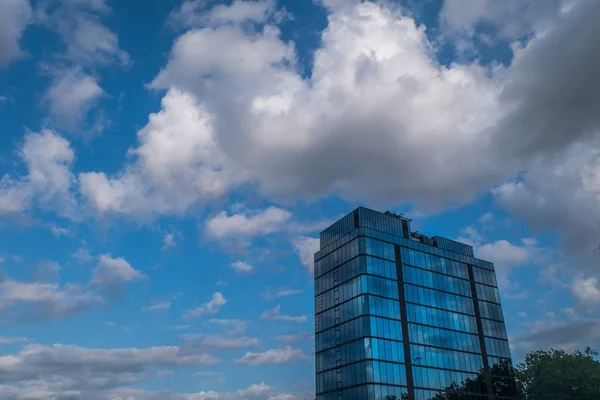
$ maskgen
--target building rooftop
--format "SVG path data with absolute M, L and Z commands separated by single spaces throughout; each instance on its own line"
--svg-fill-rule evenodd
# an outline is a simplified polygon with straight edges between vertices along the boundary
M 383 213 L 363 207 L 359 207 L 345 216 L 320 233 L 320 239 L 321 249 L 350 232 L 354 229 L 359 228 L 369 228 L 407 239 L 411 240 L 469 257 L 474 257 L 472 246 L 439 236 L 430 237 L 410 230 L 410 224 L 413 220 L 401 214 L 397 214 L 387 211 Z

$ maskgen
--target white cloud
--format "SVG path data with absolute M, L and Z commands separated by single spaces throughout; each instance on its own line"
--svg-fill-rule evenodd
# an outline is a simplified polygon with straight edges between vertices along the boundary
M 145 278 L 144 274 L 136 270 L 122 257 L 113 258 L 105 254 L 104 255 L 100 255 L 98 263 L 94 269 L 92 283 L 103 285 L 110 287 L 117 287 L 124 283 Z
M 314 273 L 314 255 L 320 248 L 320 241 L 318 238 L 306 237 L 298 237 L 292 241 L 295 250 L 299 257 L 301 262 L 307 269 L 309 273 Z
M 56 262 L 44 260 L 36 264 L 33 278 L 37 281 L 58 281 L 61 269 L 60 265 Z
M 490 261 L 494 263 L 499 284 L 503 285 L 507 283 L 511 271 L 514 267 L 526 265 L 541 260 L 541 255 L 542 249 L 537 246 L 537 242 L 530 242 L 523 238 L 522 245 L 516 245 L 506 240 L 502 239 L 490 243 L 482 244 L 476 247 L 477 256 L 483 259 Z
M 499 36 L 514 39 L 530 33 L 548 29 L 548 24 L 554 22 L 561 13 L 561 6 L 565 0 L 531 0 L 526 3 L 518 0 L 506 0 L 502 1 L 486 0 L 445 0 L 439 17 L 446 29 L 472 32 L 476 30 L 476 25 L 482 23 L 492 24 L 497 31 Z
M 50 226 L 50 230 L 53 235 L 57 237 L 64 236 L 66 236 L 70 234 L 70 230 L 67 228 L 60 227 L 54 224 L 51 224 Z
M 0 356 L 0 370 L 4 384 L 22 384 L 25 388 L 37 384 L 45 386 L 48 394 L 41 397 L 50 398 L 54 397 L 51 393 L 66 395 L 71 391 L 78 394 L 77 398 L 108 398 L 86 396 L 96 390 L 129 385 L 138 382 L 142 382 L 161 375 L 161 368 L 211 365 L 220 361 L 207 353 L 189 354 L 182 352 L 180 348 L 175 346 L 165 347 L 105 349 L 94 349 L 56 344 L 52 346 L 45 346 L 33 344 L 27 346 L 17 354 Z
M 230 25 L 192 30 L 179 37 L 172 48 L 169 62 L 152 82 L 154 88 L 167 90 L 162 111 L 151 116 L 149 125 L 140 132 L 140 147 L 131 151 L 139 158 L 111 179 L 99 172 L 82 175 L 83 192 L 97 210 L 133 214 L 183 213 L 190 207 L 206 203 L 246 182 L 257 186 L 261 194 L 269 199 L 312 198 L 336 192 L 344 199 L 381 203 L 416 202 L 425 210 L 468 202 L 484 190 L 530 165 L 536 157 L 558 152 L 574 142 L 590 135 L 591 128 L 598 126 L 596 105 L 598 92 L 589 82 L 597 69 L 595 46 L 597 3 L 586 1 L 557 18 L 554 30 L 534 34 L 532 39 L 517 50 L 512 66 L 490 69 L 474 64 L 441 66 L 433 56 L 434 45 L 412 19 L 380 4 L 348 2 L 343 9 L 331 2 L 328 27 L 323 33 L 310 78 L 305 79 L 297 72 L 294 45 L 282 41 L 278 30 L 270 25 L 252 32 Z M 210 151 L 188 151 L 191 143 L 209 143 Z M 570 43 L 581 34 L 590 39 L 574 50 Z M 433 160 L 416 175 L 411 171 L 424 159 Z M 153 147 L 146 143 L 154 137 L 164 139 L 165 145 Z M 176 168 L 171 165 L 181 165 L 183 172 L 170 176 Z M 197 186 L 198 177 L 205 177 L 209 182 Z M 567 98 L 580 98 L 575 108 Z M 365 162 L 348 163 L 353 157 Z M 464 157 L 465 152 L 471 154 L 484 156 Z M 228 52 L 218 51 L 227 45 Z M 172 179 L 160 182 L 165 175 Z
M 67 47 L 65 56 L 71 61 L 85 66 L 104 65 L 115 63 L 125 66 L 130 63 L 130 56 L 119 47 L 118 35 L 102 24 L 99 14 L 111 11 L 104 1 L 99 0 L 93 1 L 73 0 L 59 2 L 51 1 L 39 4 L 35 14 L 37 22 L 56 32 L 62 39 Z
M 191 318 L 198 317 L 206 313 L 211 314 L 215 314 L 219 312 L 222 306 L 226 304 L 228 300 L 226 300 L 221 292 L 214 292 L 212 298 L 210 301 L 194 309 L 184 311 L 183 316 L 186 318 Z
M 524 330 L 511 339 L 511 350 L 514 358 L 522 357 L 527 352 L 539 350 L 546 350 L 550 348 L 561 349 L 567 351 L 582 350 L 588 345 L 595 348 L 600 344 L 600 321 L 595 319 L 585 319 L 567 312 L 566 319 L 557 316 L 551 312 L 540 319 L 532 322 L 525 323 Z
M 473 246 L 475 255 L 480 258 L 494 263 L 496 275 L 500 291 L 503 297 L 511 299 L 522 299 L 528 297 L 529 291 L 522 288 L 520 283 L 511 279 L 511 274 L 514 268 L 528 266 L 542 267 L 547 268 L 545 262 L 550 254 L 548 249 L 539 246 L 537 240 L 530 238 L 522 238 L 520 244 L 510 242 L 504 239 L 489 241 L 475 226 L 469 226 L 460 230 L 463 236 L 456 238 L 457 241 Z M 485 230 L 493 219 L 492 215 L 488 213 L 478 220 Z
M 0 4 L 0 66 L 4 66 L 11 62 L 23 56 L 23 53 L 20 48 L 19 43 L 23 32 L 29 23 L 31 18 L 32 11 L 28 0 L 3 0 Z
M 330 15 L 329 28 L 322 34 L 323 46 L 316 54 L 310 83 L 296 74 L 293 48 L 280 40 L 276 29 L 270 26 L 258 33 L 249 35 L 234 27 L 190 31 L 179 38 L 173 48 L 170 61 L 153 82 L 154 88 L 184 87 L 193 92 L 201 102 L 211 104 L 218 122 L 218 134 L 225 152 L 251 173 L 264 195 L 277 197 L 322 195 L 338 188 L 346 198 L 375 198 L 401 201 L 417 195 L 422 200 L 447 197 L 464 199 L 473 197 L 473 180 L 485 181 L 499 173 L 478 164 L 477 168 L 458 154 L 459 143 L 476 153 L 484 150 L 483 130 L 493 126 L 496 87 L 477 66 L 442 69 L 429 58 L 427 37 L 411 20 L 372 3 L 356 5 L 350 16 L 344 13 Z M 403 172 L 424 153 L 437 160 L 436 166 L 422 170 L 419 179 Z M 377 154 L 377 162 L 353 165 L 333 161 L 338 153 L 350 157 L 368 153 Z M 239 92 L 235 106 L 214 90 Z M 215 51 L 225 43 L 233 50 L 216 56 Z M 411 185 L 415 190 L 396 187 L 389 182 Z M 448 180 L 460 184 L 462 190 L 447 185 Z M 446 126 L 457 127 L 451 139 Z M 197 54 L 215 54 L 210 60 Z M 436 114 L 435 119 L 420 116 Z M 292 129 L 295 135 L 282 135 Z M 375 169 L 379 178 L 371 179 Z
M 49 385 L 44 381 L 36 381 L 20 387 L 10 386 L 3 386 L 2 389 L 8 400 L 28 400 L 35 396 L 45 398 L 52 398 L 58 395 L 66 395 L 70 397 L 81 394 L 87 400 L 134 400 L 235 400 L 259 399 L 274 400 L 300 400 L 310 397 L 308 393 L 293 394 L 276 392 L 273 388 L 263 383 L 251 385 L 247 388 L 231 392 L 203 391 L 195 393 L 178 393 L 167 390 L 156 391 L 128 388 L 121 384 L 116 388 L 99 388 L 91 382 L 85 385 L 84 389 L 77 391 L 69 391 L 53 390 L 57 385 Z M 163 371 L 163 376 L 168 374 Z
M 217 241 L 223 245 L 228 245 L 228 248 L 246 249 L 251 243 L 254 238 L 279 233 L 287 235 L 296 235 L 316 231 L 330 225 L 329 221 L 324 220 L 306 223 L 295 220 L 291 212 L 284 209 L 272 206 L 264 209 L 249 209 L 239 204 L 235 204 L 232 208 L 232 215 L 223 210 L 215 216 L 207 220 L 204 226 L 205 237 L 209 240 Z
M 22 323 L 55 320 L 62 320 L 111 303 L 106 301 L 105 296 L 124 289 L 123 284 L 134 280 L 141 279 L 144 275 L 132 268 L 127 261 L 122 258 L 112 258 L 106 255 L 101 255 L 98 262 L 92 273 L 92 277 L 89 284 L 73 282 L 58 284 L 61 268 L 58 263 L 47 261 L 41 261 L 37 264 L 31 281 L 19 281 L 8 277 L 0 281 L 0 321 Z
M 298 323 L 306 322 L 309 318 L 306 316 L 292 316 L 280 314 L 280 305 L 276 305 L 273 309 L 269 310 L 265 310 L 260 317 L 261 319 L 274 320 L 280 320 L 290 322 L 300 322 Z
M 197 371 L 191 376 L 196 378 L 199 377 L 212 377 L 214 380 L 210 383 L 225 383 L 225 377 L 222 373 L 216 372 L 201 371 Z
M 224 297 L 220 292 L 215 292 L 212 297 L 211 301 L 206 304 L 206 311 L 210 314 L 214 314 L 218 312 L 223 305 L 227 303 L 227 301 Z
M 75 156 L 68 141 L 49 130 L 44 130 L 40 133 L 27 133 L 19 154 L 26 166 L 29 175 L 14 181 L 10 176 L 4 175 L 0 180 L 0 213 L 19 213 L 25 211 L 35 201 L 43 209 L 53 211 L 64 217 L 76 218 L 76 202 L 72 191 L 75 181 L 71 171 Z
M 302 360 L 308 360 L 308 358 L 301 349 L 294 349 L 289 346 L 281 349 L 272 349 L 259 353 L 248 352 L 242 357 L 233 362 L 237 364 L 255 365 L 280 364 Z
M 212 319 L 208 321 L 222 327 L 231 327 L 233 331 L 227 332 L 233 335 L 244 335 L 246 328 L 246 324 L 244 321 L 236 319 Z
M 260 343 L 258 338 L 239 336 L 231 336 L 215 334 L 216 335 L 195 335 L 183 335 L 179 337 L 182 342 L 182 347 L 187 348 L 191 346 L 207 349 L 235 349 L 245 347 L 258 346 Z
M 493 191 L 496 200 L 514 218 L 522 218 L 535 232 L 558 232 L 562 244 L 559 248 L 560 254 L 567 259 L 561 265 L 547 267 L 547 274 L 558 276 L 567 284 L 575 275 L 593 279 L 600 278 L 597 269 L 597 258 L 594 253 L 600 242 L 600 232 L 598 228 L 600 196 L 600 181 L 597 177 L 600 169 L 600 158 L 595 142 L 583 142 L 574 146 L 561 156 L 540 160 L 520 179 L 505 183 Z
M 178 336 L 182 348 L 194 353 L 194 349 L 208 349 L 212 348 L 225 349 L 231 349 L 254 346 L 258 346 L 260 342 L 258 338 L 245 336 L 246 326 L 245 322 L 235 319 L 209 319 L 210 323 L 222 328 L 222 332 L 210 334 L 187 334 Z
M 248 238 L 260 235 L 265 235 L 280 231 L 284 229 L 285 224 L 289 222 L 292 217 L 290 212 L 280 208 L 274 207 L 269 207 L 267 209 L 255 212 L 241 213 L 228 215 L 224 210 L 206 222 L 205 229 L 206 236 L 213 239 L 224 239 L 233 237 L 238 238 Z
M 79 248 L 70 256 L 74 259 L 79 263 L 86 264 L 84 263 L 89 263 L 94 260 L 94 258 L 90 253 L 88 249 L 83 248 Z
M 168 310 L 171 306 L 171 302 L 169 301 L 159 301 L 161 302 L 156 302 L 147 307 L 143 307 L 143 311 L 149 311 L 151 312 Z
M 0 336 L 0 345 L 5 344 L 11 344 L 21 342 L 27 342 L 28 340 L 27 338 L 23 337 L 4 337 Z
M 196 102 L 193 97 L 178 90 L 172 90 L 162 99 L 162 110 L 158 113 L 150 115 L 148 124 L 138 132 L 139 147 L 130 150 L 130 154 L 136 158 L 125 170 L 111 178 L 102 173 L 91 172 L 80 174 L 81 192 L 93 208 L 101 213 L 112 213 L 130 215 L 139 218 L 147 218 L 160 214 L 183 214 L 190 206 L 218 198 L 243 178 L 243 174 L 232 172 L 218 147 L 211 129 L 211 118 Z
M 588 306 L 595 306 L 600 303 L 600 281 L 595 277 L 583 278 L 579 278 L 579 277 L 574 279 L 571 285 L 571 292 L 574 298 L 575 298 L 582 304 Z
M 161 249 L 163 251 L 168 249 L 168 248 L 176 246 L 176 236 L 180 235 L 176 233 L 167 233 L 164 237 L 163 241 L 163 245 Z
M 32 322 L 51 320 L 61 320 L 83 312 L 91 308 L 104 304 L 104 299 L 98 294 L 88 291 L 84 286 L 75 284 L 63 285 L 56 283 L 32 282 L 22 282 L 9 279 L 0 282 L 0 319 L 4 322 Z
M 285 288 L 285 287 L 274 289 L 268 287 L 262 294 L 263 298 L 267 300 L 271 300 L 279 298 L 284 297 L 300 294 L 302 293 L 302 290 Z
M 231 263 L 231 267 L 238 273 L 247 273 L 251 272 L 255 270 L 255 268 L 253 265 L 240 261 L 236 261 L 238 262 Z
M 42 102 L 48 105 L 50 113 L 54 120 L 62 127 L 73 133 L 88 133 L 84 127 L 88 125 L 85 121 L 92 108 L 96 105 L 98 101 L 105 93 L 103 89 L 99 86 L 97 78 L 86 74 L 81 68 L 75 67 L 67 70 L 57 72 L 50 86 L 44 96 Z
M 230 23 L 241 24 L 246 22 L 263 23 L 274 17 L 275 6 L 276 4 L 275 0 L 254 0 L 250 1 L 242 0 L 235 0 L 229 5 L 221 4 L 217 4 L 211 7 L 207 11 L 207 5 L 211 4 L 205 0 L 192 0 L 183 2 L 179 9 L 171 13 L 170 19 L 172 23 L 188 28 L 196 27 L 213 26 Z
M 487 212 L 481 216 L 478 220 L 479 223 L 481 224 L 485 224 L 490 223 L 495 220 L 495 217 L 493 213 L 491 212 Z

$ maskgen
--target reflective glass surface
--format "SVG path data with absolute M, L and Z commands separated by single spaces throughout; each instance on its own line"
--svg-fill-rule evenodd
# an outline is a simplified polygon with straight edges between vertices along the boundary
M 438 237 L 430 241 L 410 240 L 405 232 L 411 221 L 360 208 L 321 233 L 321 249 L 315 255 L 315 307 L 317 400 L 387 400 L 385 396 L 396 396 L 397 400 L 410 399 L 436 400 L 447 398 L 471 400 L 496 399 L 514 399 L 516 395 L 507 337 L 493 264 L 474 258 L 471 246 Z

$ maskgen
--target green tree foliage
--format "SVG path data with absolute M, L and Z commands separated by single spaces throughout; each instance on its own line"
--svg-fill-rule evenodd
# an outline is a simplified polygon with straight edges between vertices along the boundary
M 387 395 L 385 399 L 386 400 L 408 400 L 408 395 L 405 393 L 403 393 L 400 398 L 394 395 Z
M 483 371 L 459 383 L 454 382 L 436 393 L 430 400 L 462 400 L 471 398 L 470 393 L 474 393 L 487 394 L 486 376 Z M 503 361 L 490 367 L 490 375 L 493 376 L 492 381 L 492 386 L 495 394 L 499 396 L 512 396 L 516 393 L 514 380 L 512 377 L 512 368 L 509 361 Z M 408 400 L 408 396 L 405 394 L 399 399 L 395 396 L 386 396 L 384 400 Z
M 600 399 L 600 363 L 594 358 L 599 354 L 594 350 L 588 347 L 583 352 L 577 351 L 570 353 L 560 350 L 538 351 L 530 353 L 526 356 L 524 362 L 519 364 L 515 368 L 515 375 L 522 400 L 596 400 Z

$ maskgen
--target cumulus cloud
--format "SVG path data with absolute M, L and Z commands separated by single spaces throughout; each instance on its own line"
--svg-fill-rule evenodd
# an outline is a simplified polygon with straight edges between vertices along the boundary
M 46 398 L 51 398 L 57 395 L 64 395 L 74 399 L 99 400 L 131 399 L 142 400 L 243 400 L 247 399 L 282 400 L 301 400 L 310 397 L 307 393 L 295 394 L 278 392 L 273 388 L 263 383 L 251 385 L 247 388 L 229 392 L 205 391 L 194 393 L 176 393 L 169 390 L 154 391 L 124 387 L 114 388 L 92 388 L 80 391 L 57 391 L 50 388 L 43 382 L 36 381 L 31 383 L 26 387 L 4 386 L 0 389 L 7 400 L 28 400 L 35 396 Z
M 237 348 L 258 346 L 260 342 L 259 338 L 245 336 L 246 326 L 245 322 L 237 319 L 209 319 L 211 325 L 221 328 L 221 332 L 206 334 L 187 334 L 179 336 L 180 346 L 188 352 L 193 353 L 196 351 L 202 351 L 213 348 L 224 350 L 237 349 Z
M 234 361 L 237 364 L 254 365 L 277 364 L 282 364 L 284 363 L 302 360 L 308 360 L 308 358 L 301 349 L 294 349 L 288 346 L 281 349 L 272 349 L 259 353 L 248 352 L 244 354 L 244 356 Z
M 66 236 L 70 234 L 70 230 L 68 228 L 64 228 L 56 225 L 57 224 L 50 224 L 50 232 L 56 237 Z
M 225 245 L 229 248 L 245 249 L 251 244 L 253 239 L 277 233 L 284 234 L 290 236 L 312 232 L 322 229 L 330 224 L 330 221 L 301 222 L 294 218 L 291 212 L 281 208 L 272 206 L 264 209 L 250 209 L 238 204 L 232 207 L 232 213 L 222 211 L 207 220 L 204 226 L 204 235 L 207 240 L 218 241 L 221 245 Z M 301 237 L 296 239 L 299 243 L 305 238 Z
M 90 253 L 88 249 L 83 248 L 79 248 L 70 256 L 79 263 L 87 263 L 91 262 L 95 259 L 94 258 Z
M 174 214 L 181 215 L 187 211 L 190 206 L 204 203 L 208 200 L 218 198 L 244 177 L 231 171 L 217 144 L 211 128 L 211 117 L 204 112 L 192 96 L 177 90 L 172 90 L 162 99 L 162 110 L 150 116 L 148 124 L 138 132 L 139 147 L 130 150 L 130 154 L 135 160 L 120 173 L 112 177 L 97 172 L 81 173 L 79 176 L 82 194 L 92 208 L 101 213 L 109 213 L 130 215 L 139 218 L 147 218 L 161 214 Z
M 542 260 L 543 249 L 539 248 L 537 241 L 530 239 L 523 239 L 521 244 L 514 244 L 506 240 L 502 239 L 489 243 L 482 244 L 476 247 L 477 256 L 494 263 L 499 285 L 503 286 L 508 285 L 509 275 L 514 267 L 522 266 L 538 262 Z
M 171 233 L 167 234 L 166 234 L 163 240 L 163 245 L 162 250 L 165 250 L 169 248 L 169 247 L 173 247 L 175 244 L 174 235 Z
M 229 333 L 233 335 L 244 335 L 246 328 L 246 324 L 244 321 L 236 319 L 212 319 L 208 321 L 221 327 L 227 327 L 233 329 Z
M 118 36 L 104 25 L 101 21 L 101 15 L 107 13 L 110 9 L 103 0 L 88 1 L 84 0 L 71 0 L 59 2 L 54 0 L 39 3 L 36 12 L 36 22 L 57 33 L 62 39 L 66 46 L 66 52 L 65 57 L 71 61 L 85 66 L 104 65 L 115 63 L 126 65 L 131 61 L 129 55 L 119 47 Z
M 143 278 L 143 274 L 136 270 L 122 257 L 112 258 L 107 255 L 101 255 L 97 264 L 92 273 L 92 277 L 89 284 L 74 282 L 59 284 L 60 264 L 50 261 L 41 261 L 35 267 L 32 281 L 21 281 L 10 278 L 0 279 L 0 322 L 22 323 L 55 320 L 62 320 L 111 303 L 107 300 L 107 296 L 116 292 L 123 293 L 126 283 Z
M 104 255 L 100 255 L 98 263 L 93 271 L 92 283 L 95 284 L 104 285 L 108 287 L 118 287 L 123 284 L 132 281 L 141 279 L 145 277 L 142 273 L 136 270 L 122 257 L 113 258 L 105 254 Z
M 320 241 L 318 238 L 306 237 L 299 237 L 292 240 L 292 243 L 300 259 L 300 261 L 307 269 L 309 273 L 314 273 L 314 255 L 320 248 Z
M 23 56 L 23 53 L 20 48 L 19 42 L 23 32 L 29 23 L 31 18 L 32 11 L 28 0 L 5 0 L 0 3 L 0 66 L 5 66 L 10 62 Z
M 511 348 L 513 352 L 513 357 L 520 357 L 528 352 L 538 350 L 546 350 L 550 348 L 562 349 L 568 351 L 581 350 L 587 346 L 596 347 L 600 344 L 600 321 L 595 319 L 586 319 L 581 317 L 567 309 L 565 312 L 566 318 L 559 316 L 554 313 L 549 313 L 542 318 L 536 321 L 525 323 L 524 331 L 511 338 Z
M 170 23 L 187 28 L 195 28 L 207 26 L 216 26 L 230 23 L 239 24 L 252 22 L 253 23 L 264 23 L 271 19 L 284 17 L 281 12 L 275 16 L 275 8 L 276 4 L 275 0 L 236 0 L 229 4 L 215 4 L 211 1 L 201 0 L 193 0 L 183 2 L 179 9 L 172 12 L 170 16 Z
M 61 268 L 58 263 L 53 261 L 44 260 L 37 263 L 34 269 L 33 279 L 37 281 L 58 281 Z
M 5 174 L 0 180 L 0 214 L 11 214 L 23 212 L 35 202 L 43 209 L 55 212 L 64 217 L 77 218 L 76 201 L 72 190 L 76 181 L 71 171 L 75 156 L 69 142 L 52 131 L 43 129 L 41 133 L 27 133 L 20 149 L 19 154 L 26 167 L 28 174 L 18 179 L 14 179 Z
M 249 273 L 255 270 L 255 268 L 253 265 L 240 261 L 236 261 L 238 262 L 231 263 L 231 267 L 238 273 Z
M 484 23 L 492 25 L 498 32 L 499 36 L 511 39 L 515 39 L 531 33 L 547 29 L 549 24 L 557 19 L 563 9 L 564 0 L 531 0 L 526 3 L 518 0 L 508 0 L 499 2 L 491 0 L 445 0 L 440 15 L 440 20 L 445 28 L 454 31 L 465 31 L 473 34 L 477 29 L 477 25 Z
M 164 238 L 163 239 L 163 245 L 161 249 L 162 250 L 164 251 L 172 247 L 178 246 L 177 245 L 179 241 L 182 237 L 182 233 L 176 230 L 172 230 L 171 232 L 165 234 Z
M 453 152 L 454 146 L 441 146 L 450 140 L 446 126 L 456 127 L 451 141 L 473 149 L 473 154 L 486 149 L 481 131 L 493 124 L 496 87 L 488 78 L 484 69 L 474 66 L 455 66 L 450 69 L 440 68 L 428 55 L 429 44 L 423 30 L 412 21 L 372 2 L 356 5 L 351 14 L 331 14 L 328 28 L 322 35 L 323 46 L 317 52 L 310 82 L 302 79 L 294 68 L 295 58 L 293 46 L 280 41 L 278 29 L 268 26 L 261 32 L 250 35 L 234 27 L 190 31 L 178 39 L 173 48 L 170 61 L 152 83 L 156 88 L 185 87 L 209 105 L 220 123 L 217 127 L 223 150 L 250 171 L 264 194 L 276 197 L 322 195 L 338 189 L 346 198 L 377 198 L 397 201 L 417 196 L 423 200 L 448 197 L 470 198 L 475 166 L 465 165 L 464 158 Z M 403 173 L 426 151 L 437 163 L 420 171 L 419 178 Z M 340 160 L 365 154 L 378 154 L 373 163 L 347 163 Z M 236 50 L 207 59 L 193 55 L 212 53 L 225 43 Z M 234 105 L 214 90 L 218 87 L 240 93 Z M 467 190 L 450 190 L 447 181 L 466 181 L 468 176 Z M 418 192 L 399 188 L 389 182 L 406 182 L 407 186 L 417 186 Z M 477 172 L 494 175 L 490 169 L 478 165 Z M 437 119 L 419 117 L 436 113 Z M 371 179 L 375 171 L 379 179 Z M 292 130 L 295 135 L 283 135 Z M 339 153 L 345 157 L 330 157 Z M 435 165 L 446 167 L 438 170 Z
M 87 124 L 85 120 L 91 110 L 105 93 L 103 89 L 99 86 L 97 78 L 86 74 L 81 68 L 75 67 L 69 69 L 55 72 L 55 76 L 42 101 L 45 104 L 47 104 L 51 115 L 56 123 L 67 130 L 74 133 L 85 133 L 92 134 L 93 132 L 86 129 Z M 97 130 L 100 125 L 96 125 Z
M 181 335 L 179 338 L 181 342 L 181 346 L 186 349 L 194 348 L 207 349 L 235 349 L 243 347 L 247 347 L 258 346 L 260 343 L 259 339 L 254 337 L 221 335 L 219 334 L 208 334 L 204 335 L 200 334 L 190 334 L 186 335 Z
M 205 227 L 205 233 L 208 238 L 221 239 L 234 237 L 238 238 L 243 237 L 247 238 L 260 235 L 265 235 L 276 232 L 281 231 L 283 227 L 293 216 L 290 212 L 280 208 L 274 207 L 269 207 L 267 209 L 253 212 L 241 213 L 230 215 L 223 211 L 207 221 Z
M 349 2 L 342 8 L 327 0 L 330 12 L 327 29 L 322 33 L 322 46 L 316 51 L 310 78 L 304 79 L 297 70 L 294 45 L 281 41 L 279 29 L 271 25 L 249 31 L 233 23 L 188 31 L 175 41 L 167 64 L 150 84 L 154 88 L 167 90 L 162 109 L 141 132 L 156 132 L 156 138 L 178 137 L 172 143 L 186 143 L 171 153 L 183 156 L 167 164 L 165 152 L 172 146 L 161 146 L 157 152 L 146 152 L 145 136 L 140 133 L 140 147 L 131 151 L 139 158 L 110 179 L 100 171 L 82 176 L 82 190 L 96 209 L 126 214 L 183 212 L 193 205 L 202 204 L 245 183 L 256 185 L 262 195 L 274 200 L 310 198 L 336 193 L 346 199 L 378 203 L 418 202 L 422 208 L 434 209 L 467 202 L 486 189 L 530 165 L 537 156 L 561 152 L 567 145 L 587 137 L 598 123 L 597 108 L 599 93 L 589 81 L 597 69 L 597 2 L 584 1 L 558 16 L 552 29 L 534 33 L 526 44 L 516 48 L 512 65 L 491 70 L 474 63 L 443 66 L 433 56 L 434 45 L 414 20 L 382 4 Z M 211 151 L 192 151 L 188 141 L 211 144 Z M 154 130 L 156 120 L 169 120 L 168 128 Z M 586 37 L 581 46 L 573 48 L 574 37 Z M 411 171 L 428 159 L 417 175 Z M 174 165 L 185 167 L 173 176 Z M 364 162 L 350 163 L 347 159 L 359 159 Z M 226 45 L 231 51 L 218 51 Z
M 101 295 L 88 290 L 82 285 L 75 284 L 61 285 L 57 283 L 35 282 L 23 282 L 10 279 L 0 281 L 0 309 L 1 313 L 0 322 L 33 322 L 64 319 L 81 313 L 91 308 L 104 304 L 104 300 Z
M 572 147 L 561 157 L 544 159 L 537 163 L 521 178 L 505 183 L 493 191 L 496 201 L 514 217 L 523 219 L 535 232 L 558 232 L 562 245 L 559 249 L 566 260 L 560 264 L 548 269 L 548 273 L 559 276 L 566 286 L 593 288 L 592 283 L 600 277 L 597 271 L 597 258 L 594 251 L 600 243 L 600 239 L 598 205 L 600 201 L 600 181 L 598 172 L 600 168 L 600 159 L 595 142 L 583 142 Z M 591 298 L 588 291 L 572 290 L 573 295 L 585 304 L 589 304 Z
M 540 246 L 537 240 L 532 238 L 524 238 L 517 242 L 512 242 L 504 239 L 490 240 L 485 236 L 484 232 L 496 224 L 493 214 L 487 213 L 478 219 L 478 225 L 466 227 L 460 230 L 461 234 L 456 240 L 473 246 L 476 257 L 487 260 L 494 263 L 497 281 L 502 297 L 512 299 L 523 299 L 529 295 L 529 291 L 523 288 L 519 281 L 512 279 L 511 274 L 515 268 L 525 267 L 542 268 L 541 271 L 546 271 L 549 266 L 548 260 L 552 256 L 556 256 L 548 249 Z
M 186 318 L 193 318 L 198 317 L 206 313 L 211 314 L 215 314 L 219 312 L 222 306 L 226 304 L 228 300 L 226 300 L 221 292 L 214 292 L 212 298 L 210 301 L 194 309 L 184 311 L 183 316 Z
M 571 285 L 571 292 L 574 298 L 576 298 L 581 304 L 592 307 L 600 304 L 600 283 L 596 277 L 583 278 L 577 277 L 573 281 Z
M 280 305 L 276 305 L 274 309 L 266 310 L 260 316 L 261 319 L 272 320 L 280 320 L 290 322 L 300 322 L 298 323 L 306 322 L 309 318 L 306 316 L 293 316 L 282 314 L 280 312 Z
M 163 376 L 166 368 L 211 365 L 220 361 L 207 353 L 186 354 L 177 346 L 137 348 L 96 349 L 64 345 L 45 346 L 33 344 L 25 346 L 19 353 L 0 357 L 0 374 L 5 385 L 2 388 L 3 398 L 14 399 L 30 398 L 35 394 L 36 398 L 51 398 L 65 396 L 80 399 L 109 399 L 113 389 Z

